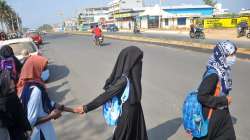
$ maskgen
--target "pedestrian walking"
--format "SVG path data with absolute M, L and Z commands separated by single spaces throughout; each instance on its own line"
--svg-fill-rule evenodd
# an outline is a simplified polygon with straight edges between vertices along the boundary
M 52 119 L 58 119 L 61 115 L 62 111 L 74 112 L 73 109 L 61 105 L 54 102 L 49 98 L 45 84 L 41 78 L 41 75 L 44 69 L 47 67 L 48 61 L 45 57 L 34 55 L 36 56 L 30 56 L 26 61 L 23 67 L 21 72 L 19 81 L 17 85 L 18 95 L 20 97 L 25 110 L 25 113 L 30 123 L 33 128 L 31 138 L 31 140 L 56 140 L 56 134 L 53 126 L 51 122 Z
M 229 109 L 229 106 L 232 102 L 232 97 L 228 94 L 232 89 L 232 80 L 231 76 L 232 66 L 236 60 L 236 56 L 237 48 L 235 44 L 229 41 L 223 41 L 217 43 L 214 49 L 212 54 L 209 59 L 204 76 L 210 71 L 215 71 L 215 72 L 205 77 L 202 82 L 198 90 L 198 100 L 202 105 L 204 117 L 208 117 L 211 107 L 213 110 L 209 121 L 208 134 L 203 138 L 193 138 L 193 140 L 236 140 L 235 132 L 234 130 L 232 121 Z M 218 97 L 213 95 L 218 87 L 220 90 Z
M 28 131 L 32 131 L 28 120 L 25 115 L 23 107 L 18 97 L 15 89 L 15 85 L 13 79 L 11 79 L 11 75 L 9 71 L 1 71 L 0 74 L 0 140 L 28 140 Z
M 119 117 L 117 123 L 113 136 L 113 140 L 148 140 L 145 122 L 142 108 L 141 104 L 142 90 L 141 86 L 142 66 L 143 52 L 138 47 L 132 46 L 124 49 L 120 52 L 112 73 L 105 83 L 104 88 L 105 92 L 100 95 L 91 102 L 89 104 L 81 106 L 75 109 L 77 111 L 81 113 L 87 113 L 97 108 L 115 96 L 119 98 L 123 95 L 122 94 L 127 86 L 127 82 L 129 85 L 129 96 L 125 103 L 122 106 L 122 112 Z

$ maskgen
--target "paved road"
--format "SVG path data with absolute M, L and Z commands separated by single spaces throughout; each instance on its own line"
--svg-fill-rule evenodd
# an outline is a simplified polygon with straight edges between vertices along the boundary
M 150 140 L 180 140 L 191 139 L 185 135 L 181 122 L 181 108 L 186 92 L 197 87 L 199 84 L 207 59 L 209 55 L 205 53 L 196 52 L 147 44 L 105 39 L 105 46 L 98 48 L 93 47 L 93 43 L 91 37 L 83 36 L 60 34 L 54 34 L 46 36 L 47 42 L 43 47 L 43 52 L 49 59 L 51 72 L 52 76 L 48 85 L 50 95 L 54 100 L 73 107 L 80 104 L 86 104 L 101 93 L 104 82 L 111 72 L 116 59 L 121 49 L 125 48 L 126 46 L 133 45 L 139 46 L 144 52 L 142 85 L 143 91 L 142 104 Z M 113 129 L 106 126 L 101 114 L 101 108 L 82 116 L 68 113 L 64 113 L 62 117 L 58 120 L 53 122 L 55 126 L 59 140 L 108 140 L 112 135 Z M 231 106 L 231 113 L 232 113 L 238 140 L 249 140 L 250 134 L 250 112 L 249 108 L 250 102 L 249 89 L 250 77 L 249 73 L 250 67 L 250 62 L 238 61 L 233 68 L 233 88 L 232 95 L 234 100 Z
M 188 36 L 190 35 L 183 34 L 169 33 L 151 33 L 143 32 L 140 34 L 136 34 L 136 35 L 130 32 L 116 32 L 114 33 L 108 32 L 104 34 L 121 35 L 132 35 L 144 37 L 155 38 L 166 39 L 173 40 L 190 41 L 200 43 L 216 44 L 216 42 L 220 41 L 217 39 L 192 39 Z M 250 45 L 250 39 L 248 40 L 234 41 L 237 46 L 243 48 L 250 48 L 249 43 Z M 219 39 L 222 40 L 229 40 L 226 38 L 224 39 Z

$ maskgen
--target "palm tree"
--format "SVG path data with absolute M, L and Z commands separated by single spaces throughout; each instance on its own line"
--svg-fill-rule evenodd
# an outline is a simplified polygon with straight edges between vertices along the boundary
M 11 30 L 13 31 L 18 30 L 20 26 L 22 21 L 21 20 L 21 19 L 16 13 L 4 0 L 0 0 L 0 21 L 2 29 L 3 31 L 4 27 L 4 24 L 7 29 L 7 30 Z
M 0 0 L 0 17 L 1 27 L 3 31 L 4 29 L 4 22 L 6 21 L 6 17 L 7 7 L 8 9 L 6 2 L 2 0 Z

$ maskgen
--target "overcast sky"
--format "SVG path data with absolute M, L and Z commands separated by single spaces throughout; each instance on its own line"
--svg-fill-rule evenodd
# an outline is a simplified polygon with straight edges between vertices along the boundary
M 6 0 L 8 4 L 12 6 L 19 14 L 21 16 L 23 20 L 24 26 L 33 28 L 41 25 L 45 23 L 52 24 L 61 22 L 64 19 L 71 17 L 75 15 L 76 15 L 77 9 L 85 7 L 91 7 L 104 6 L 111 0 Z M 217 0 L 218 2 L 223 4 L 223 8 L 226 8 L 233 12 L 239 12 L 241 8 L 243 8 L 250 9 L 250 5 L 249 0 Z M 170 5 L 191 4 L 203 4 L 202 0 L 164 0 L 163 5 Z M 160 0 L 145 0 L 145 4 L 147 5 L 151 5 L 159 3 Z M 63 13 L 63 15 L 62 15 L 58 13 Z

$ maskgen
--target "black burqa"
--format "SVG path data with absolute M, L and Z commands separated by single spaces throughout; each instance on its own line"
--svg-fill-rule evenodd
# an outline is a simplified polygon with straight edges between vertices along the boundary
M 122 115 L 119 117 L 117 126 L 114 133 L 113 140 L 148 140 L 145 122 L 143 112 L 141 105 L 141 97 L 142 93 L 141 86 L 142 61 L 143 56 L 143 52 L 138 48 L 134 46 L 125 48 L 121 51 L 119 55 L 116 63 L 114 67 L 113 71 L 110 76 L 107 80 L 104 87 L 105 92 L 99 96 L 91 102 L 84 107 L 86 112 L 92 111 L 103 104 L 114 96 L 121 96 L 127 84 L 126 79 L 123 75 L 125 75 L 129 78 L 130 82 L 130 88 L 129 99 L 123 104 L 123 108 Z
M 14 85 L 11 89 L 11 85 L 10 72 L 8 71 L 1 71 L 0 78 L 0 119 L 2 126 L 0 126 L 0 127 L 4 127 L 8 129 L 10 136 L 10 140 L 28 140 L 28 137 L 26 136 L 26 132 L 30 130 L 31 130 L 31 128 L 28 120 L 26 116 L 25 115 L 22 105 L 15 91 Z

